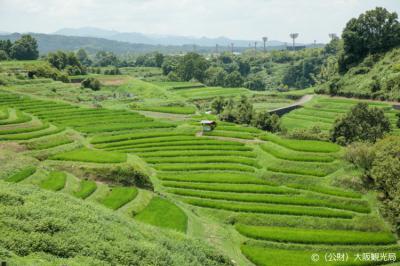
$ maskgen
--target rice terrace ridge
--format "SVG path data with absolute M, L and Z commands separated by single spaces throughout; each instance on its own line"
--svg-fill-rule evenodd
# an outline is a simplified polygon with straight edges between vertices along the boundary
M 0 265 L 86 266 L 91 265 L 195 266 L 289 266 L 400 265 L 400 22 L 398 17 L 400 4 L 397 0 L 311 1 L 272 0 L 268 1 L 191 1 L 59 1 L 0 0 Z

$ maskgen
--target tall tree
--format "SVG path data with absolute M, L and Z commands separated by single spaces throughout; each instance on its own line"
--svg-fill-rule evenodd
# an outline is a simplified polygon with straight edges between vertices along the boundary
M 367 55 L 371 53 L 377 53 L 384 52 L 396 46 L 400 45 L 400 25 L 397 13 L 392 13 L 381 7 L 377 7 L 376 9 L 368 11 L 356 18 L 351 19 L 347 24 L 342 34 L 344 52 L 341 56 L 340 61 L 340 68 L 342 72 L 345 71 L 354 64 L 358 63 Z
M 10 54 L 12 58 L 19 60 L 34 60 L 38 58 L 39 54 L 37 41 L 30 35 L 22 35 L 22 37 L 18 40 L 14 42 L 10 49 Z

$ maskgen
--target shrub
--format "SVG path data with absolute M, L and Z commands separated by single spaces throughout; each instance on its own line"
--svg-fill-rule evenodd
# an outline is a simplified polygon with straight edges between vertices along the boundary
M 83 173 L 79 174 L 86 177 L 91 177 L 91 179 L 101 180 L 106 181 L 125 186 L 134 186 L 147 189 L 153 189 L 153 186 L 150 180 L 149 176 L 137 170 L 133 167 L 128 165 L 119 165 L 121 166 L 116 166 L 92 168 L 87 168 L 83 169 Z
M 365 141 L 374 142 L 378 139 L 382 138 L 385 134 L 391 130 L 391 125 L 389 119 L 385 115 L 382 109 L 375 108 L 369 108 L 366 103 L 359 103 L 351 109 L 345 116 L 337 119 L 331 133 L 331 140 L 341 144 L 348 144 L 357 141 Z
M 266 131 L 275 132 L 281 131 L 281 123 L 280 119 L 278 115 L 274 114 L 271 115 L 268 111 L 264 111 L 266 112 L 260 112 L 255 115 L 252 119 L 251 123 L 253 126 Z
M 84 79 L 81 83 L 81 84 L 83 88 L 87 88 L 91 89 L 95 91 L 97 91 L 101 89 L 101 85 L 100 81 L 92 77 L 91 77 Z

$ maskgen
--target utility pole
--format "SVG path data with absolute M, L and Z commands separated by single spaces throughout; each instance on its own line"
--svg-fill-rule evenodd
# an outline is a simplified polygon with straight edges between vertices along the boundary
M 256 58 L 257 46 L 257 41 L 255 41 L 254 44 L 254 55 Z
M 268 37 L 262 37 L 263 43 L 264 47 L 263 45 L 264 49 L 264 54 L 266 51 L 266 42 L 268 41 Z
M 234 43 L 231 43 L 231 52 L 233 55 L 234 51 Z
M 217 56 L 219 52 L 219 46 L 220 45 L 216 44 L 216 51 L 215 49 Z
M 290 36 L 293 40 L 293 45 L 292 48 L 294 52 L 295 50 L 295 39 L 298 38 L 299 34 L 297 33 L 291 33 Z

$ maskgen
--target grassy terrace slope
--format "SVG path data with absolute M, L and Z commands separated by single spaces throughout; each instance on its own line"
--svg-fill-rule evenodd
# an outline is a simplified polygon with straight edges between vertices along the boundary
M 157 254 L 160 265 L 227 265 L 225 258 L 217 256 L 196 242 L 186 241 L 182 234 L 165 232 L 141 224 L 144 223 L 181 232 L 207 241 L 236 261 L 238 265 L 310 265 L 310 255 L 314 253 L 346 251 L 352 256 L 356 252 L 399 252 L 396 240 L 377 211 L 374 196 L 340 188 L 338 180 L 355 170 L 341 160 L 342 149 L 335 144 L 318 141 L 300 141 L 266 133 L 255 128 L 220 122 L 214 132 L 198 135 L 200 115 L 185 114 L 185 119 L 174 121 L 150 118 L 129 109 L 160 111 L 178 113 L 194 107 L 194 101 L 206 101 L 218 95 L 254 94 L 246 89 L 208 88 L 193 84 L 152 82 L 119 76 L 112 78 L 122 84 L 104 87 L 104 94 L 115 93 L 116 97 L 103 102 L 102 106 L 111 108 L 93 108 L 82 105 L 44 99 L 54 85 L 61 92 L 72 91 L 68 84 L 40 83 L 15 86 L 17 93 L 4 90 L 0 92 L 0 144 L 21 144 L 18 160 L 7 160 L 0 175 L 8 184 L 0 193 L 8 193 L 3 199 L 25 198 L 25 203 L 18 207 L 32 209 L 32 204 L 42 204 L 44 209 L 33 209 L 34 214 L 42 212 L 47 217 L 63 217 L 60 212 L 65 212 L 66 220 L 79 220 L 78 237 L 84 229 L 76 250 L 65 250 L 64 246 L 59 249 L 66 254 L 65 259 L 52 258 L 58 263 L 78 262 L 83 264 L 92 259 L 94 264 L 131 264 L 153 265 L 150 259 Z M 303 109 L 299 109 L 284 117 L 284 123 L 292 129 L 325 123 L 326 128 L 333 123 L 335 116 L 355 103 L 322 97 L 317 97 Z M 103 170 L 122 165 L 132 165 L 151 174 L 155 192 L 134 187 L 111 184 L 88 175 L 78 176 L 79 170 L 86 167 L 97 167 Z M 25 255 L 14 243 L 26 238 L 25 231 L 14 235 L 8 234 L 6 244 L 0 241 L 0 250 L 9 249 L 16 260 L 42 258 L 32 252 L 31 237 L 27 240 L 29 251 Z M 70 223 L 66 224 L 48 219 L 68 237 L 74 233 Z M 99 258 L 98 239 L 111 239 L 103 249 L 109 256 Z M 12 200 L 0 206 L 13 213 L 7 204 L 19 204 Z M 87 228 L 86 222 L 98 223 L 99 228 Z M 57 192 L 56 199 L 51 192 L 38 190 L 38 186 Z M 267 108 L 267 103 L 260 101 L 257 108 Z M 156 110 L 163 101 L 169 107 Z M 129 96 L 123 97 L 128 93 L 134 94 L 135 101 Z M 27 96 L 39 93 L 42 98 Z M 277 96 L 276 102 L 287 103 Z M 7 224 L 20 222 L 15 218 Z M 109 231 L 112 226 L 113 236 L 108 235 Z M 16 166 L 14 161 L 25 164 Z M 30 254 L 29 258 L 18 258 Z M 27 187 L 23 184 L 36 185 Z
M 315 96 L 312 101 L 308 103 L 302 108 L 293 111 L 283 117 L 283 126 L 287 128 L 289 131 L 300 128 L 309 129 L 317 126 L 323 131 L 329 131 L 337 118 L 349 111 L 359 100 L 350 99 L 332 98 L 325 96 Z M 395 126 L 396 118 L 396 112 L 389 103 L 373 102 L 369 101 L 368 104 L 372 107 L 382 108 L 391 121 L 395 134 L 399 134 L 400 130 Z

